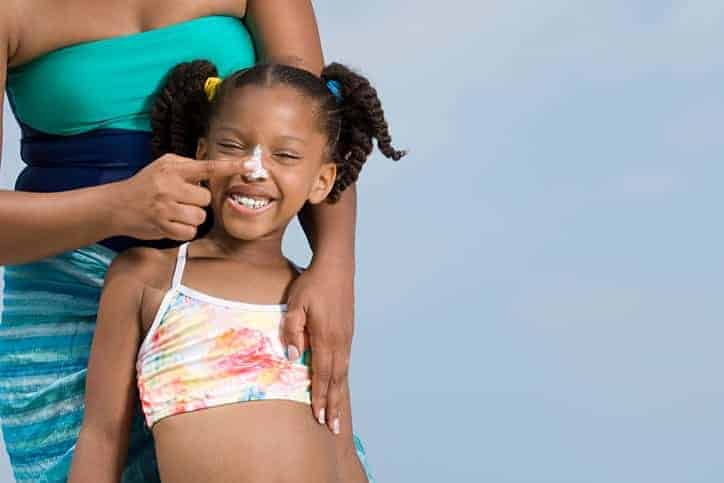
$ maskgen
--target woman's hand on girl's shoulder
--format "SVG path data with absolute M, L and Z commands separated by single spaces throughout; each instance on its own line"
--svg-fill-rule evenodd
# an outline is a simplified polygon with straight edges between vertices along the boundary
M 354 274 L 344 267 L 334 268 L 329 265 L 318 266 L 310 265 L 290 286 L 283 328 L 283 344 L 295 346 L 299 354 L 304 352 L 305 346 L 304 341 L 305 331 L 308 336 L 312 354 L 312 407 L 315 418 L 322 424 L 326 424 L 334 433 L 339 427 L 339 421 L 334 421 L 339 418 L 343 399 L 343 392 L 347 382 L 352 339 L 354 331 Z

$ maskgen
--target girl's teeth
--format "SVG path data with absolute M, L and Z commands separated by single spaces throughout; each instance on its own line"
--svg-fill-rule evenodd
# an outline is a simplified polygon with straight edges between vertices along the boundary
M 267 205 L 271 201 L 267 199 L 259 200 L 255 200 L 255 199 L 243 196 L 232 195 L 232 199 L 237 202 L 249 208 L 256 209 L 260 208 Z

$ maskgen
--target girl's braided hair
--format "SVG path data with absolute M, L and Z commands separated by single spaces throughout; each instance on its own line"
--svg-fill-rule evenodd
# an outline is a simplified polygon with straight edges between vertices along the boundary
M 377 145 L 383 155 L 396 161 L 407 153 L 393 148 L 387 122 L 377 93 L 366 78 L 354 72 L 344 65 L 333 63 L 323 69 L 321 78 L 303 69 L 281 64 L 261 64 L 237 71 L 224 79 L 210 103 L 204 91 L 205 79 L 219 75 L 216 67 L 208 60 L 198 60 L 177 65 L 172 71 L 154 102 L 151 114 L 153 157 L 171 153 L 194 158 L 198 138 L 207 134 L 210 121 L 219 113 L 219 108 L 235 89 L 247 85 L 270 86 L 284 84 L 317 101 L 320 107 L 319 128 L 327 134 L 329 154 L 337 167 L 336 181 L 327 198 L 332 203 L 338 201 L 342 192 L 357 180 L 363 165 L 373 149 L 373 139 L 377 139 Z M 337 99 L 326 86 L 327 81 L 338 81 L 342 99 Z

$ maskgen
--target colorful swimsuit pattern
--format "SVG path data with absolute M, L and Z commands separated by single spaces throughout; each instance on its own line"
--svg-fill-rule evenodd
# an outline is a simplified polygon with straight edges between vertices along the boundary
M 286 399 L 310 404 L 310 371 L 307 352 L 297 361 L 288 361 L 280 339 L 281 318 L 287 305 L 260 305 L 220 299 L 187 287 L 181 283 L 188 245 L 180 245 L 172 286 L 165 295 L 154 320 L 139 351 L 137 362 L 137 379 L 142 406 L 149 428 L 164 417 L 221 405 L 259 399 Z

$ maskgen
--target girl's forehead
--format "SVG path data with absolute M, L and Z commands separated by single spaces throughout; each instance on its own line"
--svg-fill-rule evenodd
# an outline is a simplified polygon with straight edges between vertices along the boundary
M 275 141 L 305 145 L 309 147 L 326 144 L 326 135 L 321 126 L 317 107 L 313 101 L 287 86 L 245 86 L 236 89 L 239 90 L 224 98 L 217 115 L 211 120 L 210 133 L 213 137 L 228 136 L 247 142 L 256 142 L 263 138 L 268 142 Z
M 250 85 L 237 88 L 224 101 L 219 117 L 222 122 L 247 123 L 259 124 L 259 126 L 292 125 L 299 129 L 312 130 L 317 128 L 318 122 L 319 106 L 314 100 L 291 87 L 281 84 L 269 86 Z
M 271 85 L 258 85 L 254 84 L 242 86 L 234 89 L 231 97 L 235 100 L 234 104 L 242 107 L 246 106 L 251 107 L 263 108 L 270 105 L 281 104 L 285 104 L 297 108 L 301 111 L 305 111 L 312 114 L 318 104 L 319 103 L 298 89 L 289 85 L 280 83 L 276 83 Z

